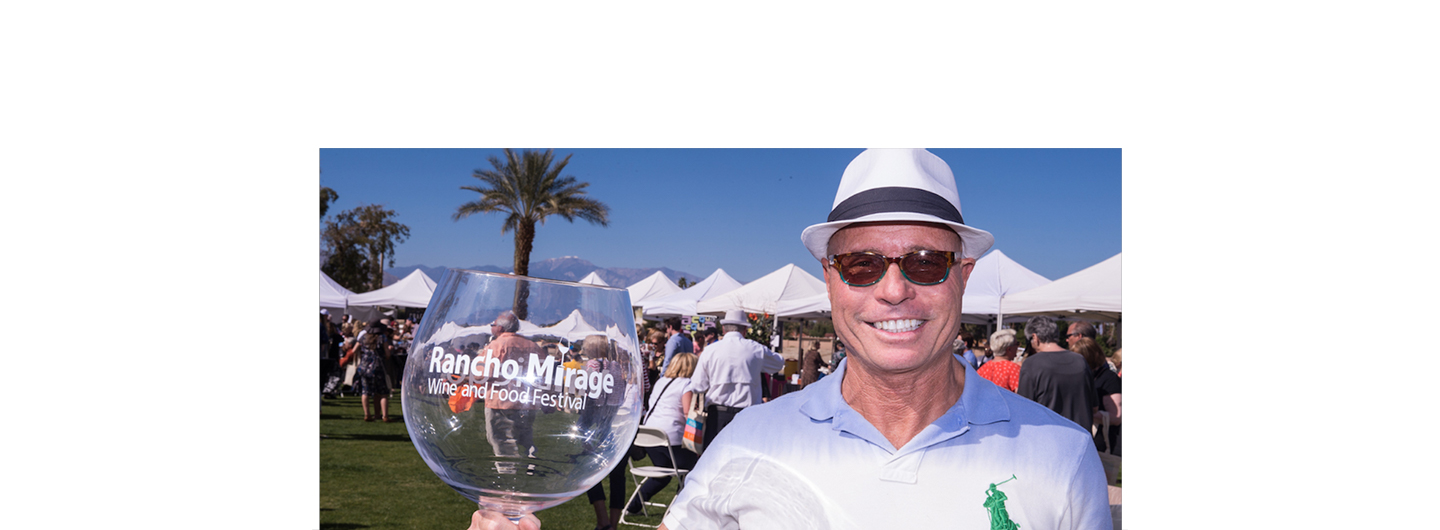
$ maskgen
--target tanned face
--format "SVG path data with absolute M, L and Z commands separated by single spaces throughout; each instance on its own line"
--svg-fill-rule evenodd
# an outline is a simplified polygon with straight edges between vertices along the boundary
M 852 363 L 863 363 L 868 369 L 883 373 L 899 374 L 935 366 L 951 354 L 951 345 L 961 328 L 962 298 L 965 284 L 974 265 L 974 260 L 960 258 L 961 240 L 954 231 L 941 224 L 895 222 L 851 225 L 836 232 L 830 241 L 830 254 L 869 251 L 893 257 L 920 250 L 952 251 L 957 253 L 956 263 L 943 283 L 928 286 L 915 284 L 906 279 L 896 264 L 889 264 L 885 276 L 875 285 L 856 287 L 846 284 L 832 267 L 825 267 L 825 280 L 832 305 L 832 317 L 836 331 L 846 346 Z

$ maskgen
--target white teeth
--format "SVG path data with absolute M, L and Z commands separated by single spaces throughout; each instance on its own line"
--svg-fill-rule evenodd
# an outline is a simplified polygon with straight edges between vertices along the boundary
M 918 328 L 923 321 L 918 319 L 902 319 L 898 320 L 893 320 L 874 322 L 870 324 L 874 327 L 889 332 L 895 332 L 895 333 L 911 331 Z

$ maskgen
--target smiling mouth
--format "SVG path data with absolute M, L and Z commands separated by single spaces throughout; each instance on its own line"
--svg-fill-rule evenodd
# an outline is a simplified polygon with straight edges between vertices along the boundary
M 892 320 L 873 322 L 867 323 L 871 326 L 880 330 L 895 333 L 901 333 L 916 330 L 926 321 L 918 319 L 900 319 L 898 320 Z

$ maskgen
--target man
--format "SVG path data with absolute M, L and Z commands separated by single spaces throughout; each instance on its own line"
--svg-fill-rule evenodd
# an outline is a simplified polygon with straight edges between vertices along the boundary
M 1019 395 L 1041 404 L 1060 415 L 1069 419 L 1089 432 L 1092 425 L 1093 414 L 1098 410 L 1098 403 L 1091 375 L 1083 356 L 1058 346 L 1061 340 L 1057 323 L 1049 317 L 1037 316 L 1029 319 L 1025 327 L 1026 336 L 1034 352 L 1026 360 L 1021 369 L 1017 391 Z
M 717 329 L 713 327 L 708 327 L 702 330 L 702 340 L 705 346 L 708 346 L 719 340 Z M 697 347 L 697 355 L 700 354 Z
M 773 372 L 785 366 L 783 356 L 744 336 L 743 331 L 750 326 L 744 311 L 731 310 L 720 323 L 725 334 L 722 339 L 710 346 L 697 364 L 686 392 L 705 392 L 707 420 L 705 426 L 704 441 L 707 446 L 733 419 L 742 409 L 761 403 L 762 391 L 760 374 Z
M 842 369 L 803 390 L 746 410 L 705 450 L 660 528 L 685 529 L 712 528 L 992 528 L 992 513 L 1003 513 L 1008 524 L 1030 529 L 1111 528 L 1105 479 L 1090 433 L 1039 405 L 996 387 L 954 356 L 951 342 L 959 333 L 964 287 L 977 259 L 994 243 L 991 234 L 964 224 L 953 174 L 943 160 L 924 150 L 865 150 L 845 169 L 828 222 L 806 228 L 801 239 L 822 265 L 836 332 L 850 350 Z
M 955 354 L 959 355 L 975 369 L 979 369 L 980 365 L 973 350 L 971 348 L 971 339 L 968 333 L 962 331 L 960 335 L 955 339 L 954 344 Z
M 990 338 L 990 346 L 994 354 L 994 359 L 986 363 L 977 370 L 977 374 L 1001 387 L 1013 392 L 1017 391 L 1020 369 L 1020 365 L 1013 362 L 1018 349 L 1018 344 L 1015 339 L 1015 329 L 1001 329 L 992 334 Z
M 993 359 L 993 355 L 989 352 L 988 347 L 989 347 L 987 338 L 982 337 L 975 340 L 973 350 L 976 357 L 976 365 L 975 367 L 977 371 Z
M 668 368 L 671 359 L 675 353 L 681 352 L 694 353 L 693 343 L 686 333 L 681 332 L 682 326 L 679 318 L 672 317 L 665 320 L 666 333 L 668 337 L 664 352 L 664 359 L 659 373 L 664 373 Z
M 533 426 L 538 408 L 537 404 L 495 398 L 499 391 L 506 391 L 525 384 L 522 378 L 508 379 L 498 375 L 492 375 L 489 386 L 490 390 L 485 399 L 486 435 L 496 456 L 515 457 L 526 456 L 532 458 L 536 457 L 533 437 Z M 498 358 L 502 364 L 512 360 L 522 366 L 528 364 L 530 354 L 543 355 L 540 348 L 536 343 L 516 334 L 519 328 L 519 320 L 513 312 L 507 311 L 501 313 L 491 325 L 492 339 L 487 348 L 491 355 Z M 515 474 L 514 462 L 496 462 L 497 471 L 504 474 Z
M 926 150 L 869 150 L 861 154 L 844 171 L 828 221 L 805 229 L 801 240 L 822 265 L 836 332 L 849 351 L 838 371 L 805 389 L 745 410 L 706 450 L 672 503 L 661 529 L 908 528 L 992 529 L 992 524 L 1029 529 L 1099 529 L 1112 527 L 1104 475 L 1090 433 L 1039 405 L 996 387 L 954 356 L 951 343 L 959 332 L 964 287 L 977 259 L 994 244 L 992 235 L 964 224 L 954 178 L 947 164 Z M 475 512 L 472 529 L 499 517 Z
M 1075 343 L 1079 338 L 1089 338 L 1096 341 L 1096 332 L 1093 326 L 1086 323 L 1078 322 L 1073 322 L 1068 325 L 1066 339 L 1067 347 L 1073 352 Z

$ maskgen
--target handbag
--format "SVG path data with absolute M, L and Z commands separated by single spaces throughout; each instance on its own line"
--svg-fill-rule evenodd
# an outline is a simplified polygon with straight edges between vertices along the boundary
M 685 422 L 685 428 L 682 443 L 683 447 L 699 456 L 704 451 L 705 426 L 708 415 L 704 408 L 705 401 L 703 392 L 692 392 L 692 400 Z

